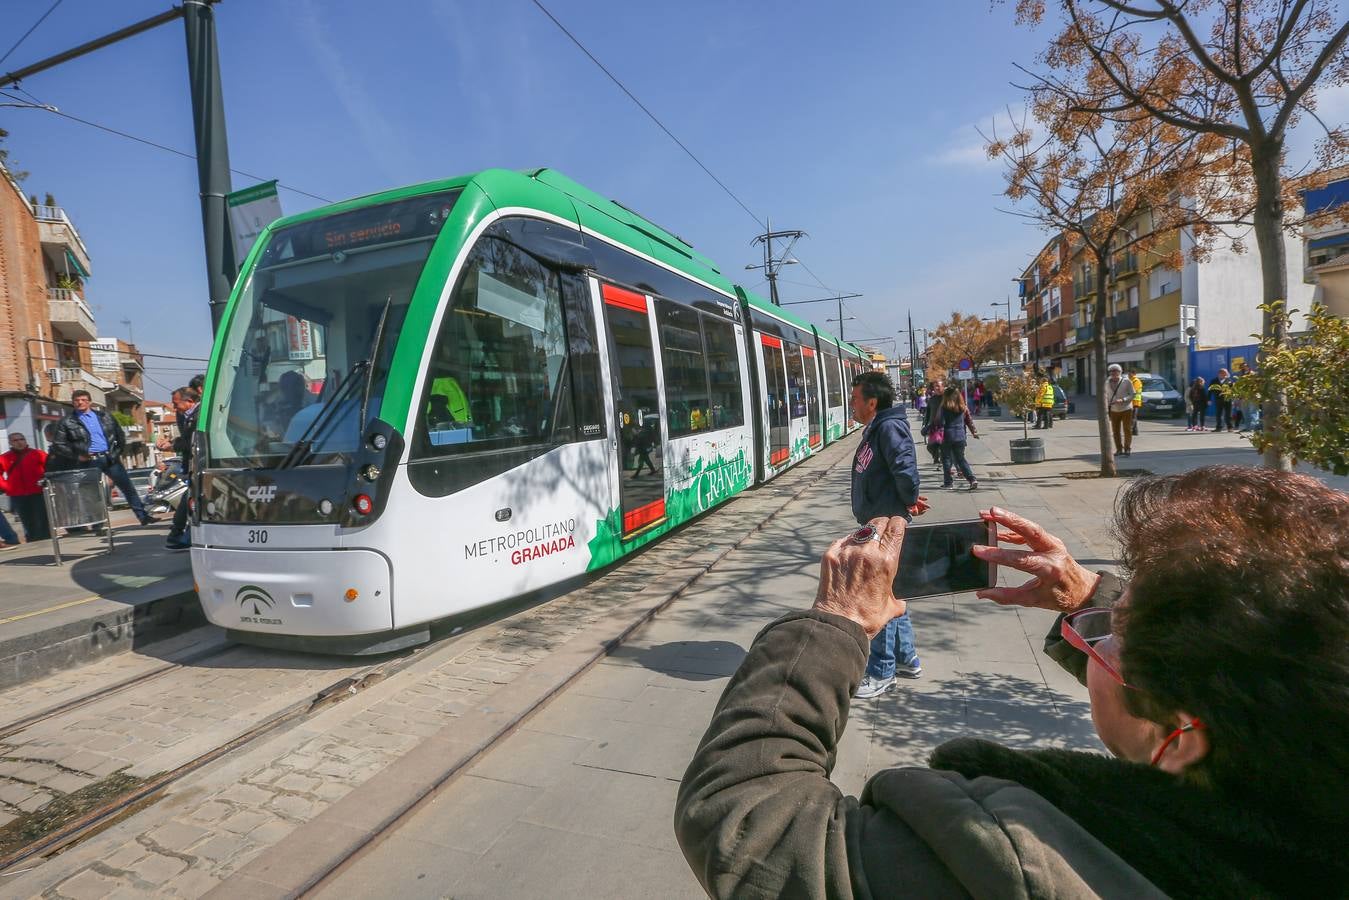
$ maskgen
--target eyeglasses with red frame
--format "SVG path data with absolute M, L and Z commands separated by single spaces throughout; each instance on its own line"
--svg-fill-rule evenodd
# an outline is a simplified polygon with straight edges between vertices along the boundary
M 1095 662 L 1117 683 L 1131 690 L 1137 690 L 1125 680 L 1122 674 L 1118 647 L 1112 631 L 1112 612 L 1109 608 L 1091 607 L 1076 611 L 1063 617 L 1060 627 L 1061 636 L 1072 646 L 1084 653 Z M 1167 749 L 1185 732 L 1207 728 L 1200 719 L 1195 718 L 1173 730 L 1153 754 L 1150 765 L 1156 766 Z

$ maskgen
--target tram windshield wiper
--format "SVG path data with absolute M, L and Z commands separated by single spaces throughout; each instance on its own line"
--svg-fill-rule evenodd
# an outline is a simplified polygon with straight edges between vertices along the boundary
M 354 393 L 354 387 L 362 382 L 357 379 L 358 375 L 369 372 L 371 368 L 370 360 L 366 359 L 356 363 L 339 384 L 332 397 L 295 442 L 288 453 L 274 468 L 279 469 L 288 469 L 307 461 L 312 455 L 312 447 L 322 437 L 326 437 L 331 425 L 337 420 L 337 410 L 341 409 Z

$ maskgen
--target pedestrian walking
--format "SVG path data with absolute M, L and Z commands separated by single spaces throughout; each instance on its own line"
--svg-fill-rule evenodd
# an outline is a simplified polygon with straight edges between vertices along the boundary
M 1220 368 L 1214 380 L 1209 386 L 1208 391 L 1214 401 L 1215 423 L 1214 431 L 1219 432 L 1226 430 L 1231 431 L 1233 427 L 1231 414 L 1232 410 L 1232 401 L 1226 389 L 1235 382 L 1226 368 Z
M 954 474 L 957 469 L 967 481 L 971 490 L 978 489 L 978 482 L 965 456 L 968 435 L 979 438 L 975 425 L 961 393 L 953 386 L 945 392 L 941 408 L 942 426 L 944 434 L 943 444 L 944 472 L 943 489 L 954 488 Z
M 0 456 L 0 489 L 10 497 L 13 510 L 18 516 L 23 525 L 26 541 L 31 542 L 50 538 L 46 507 L 41 482 L 46 473 L 47 455 L 44 451 L 29 446 L 25 434 L 13 432 L 8 435 L 9 450 Z
M 907 520 L 928 510 L 927 499 L 919 494 L 920 480 L 914 444 L 904 410 L 893 405 L 894 391 L 885 373 L 872 371 L 859 374 L 851 383 L 851 405 L 855 420 L 866 426 L 854 458 L 851 485 L 851 503 L 854 516 L 859 525 L 881 516 L 902 516 Z M 893 686 L 896 674 L 915 679 L 921 674 L 921 663 L 917 653 L 912 623 L 908 611 L 889 621 L 872 640 L 865 674 L 855 694 L 858 698 L 873 698 Z M 930 399 L 930 406 L 940 410 L 941 404 Z
M 1201 432 L 1206 430 L 1205 423 L 1208 400 L 1208 396 L 1205 386 L 1205 381 L 1203 377 L 1196 377 L 1192 382 L 1187 393 L 1187 398 L 1190 404 L 1189 423 L 1186 431 L 1193 432 L 1197 431 Z
M 634 440 L 634 448 L 636 459 L 636 466 L 632 478 L 638 478 L 642 473 L 643 464 L 650 469 L 651 474 L 657 474 L 657 470 L 651 458 L 650 453 L 655 444 L 657 439 L 654 427 L 650 422 L 644 422 L 637 431 Z
M 188 481 L 190 494 L 190 466 L 192 451 L 192 436 L 196 430 L 199 405 L 190 387 L 177 388 L 172 395 L 171 400 L 180 434 L 172 441 L 161 439 L 157 444 L 158 449 L 164 451 L 175 450 L 182 461 L 182 470 Z M 165 546 L 171 550 L 182 550 L 191 548 L 190 528 L 187 523 L 189 511 L 188 497 L 181 498 L 175 512 Z
M 943 438 L 943 434 L 940 424 L 940 412 L 942 389 L 942 381 L 935 381 L 928 384 L 927 402 L 920 433 L 925 437 L 927 450 L 932 458 L 934 467 L 943 468 L 941 445 Z
M 1113 363 L 1108 369 L 1108 378 L 1103 388 L 1106 398 L 1114 445 L 1116 455 L 1129 456 L 1131 452 L 1132 436 L 1133 400 L 1134 393 L 1132 382 L 1123 375 L 1122 366 Z
M 1128 374 L 1129 379 L 1134 392 L 1133 400 L 1132 425 L 1132 435 L 1137 436 L 1139 432 L 1138 425 L 1139 418 L 1141 417 L 1141 410 L 1143 402 L 1142 394 L 1143 384 L 1136 370 L 1131 369 Z
M 53 453 L 63 460 L 74 460 L 76 468 L 97 468 L 121 490 L 141 525 L 147 525 L 155 520 L 144 510 L 140 497 L 121 460 L 126 443 L 122 428 L 106 410 L 93 410 L 90 392 L 80 389 L 71 393 L 74 410 L 55 423 Z
M 1053 386 L 1047 375 L 1041 375 L 1038 380 L 1039 390 L 1036 400 L 1036 420 L 1035 429 L 1047 428 L 1053 428 L 1053 416 L 1054 394 Z

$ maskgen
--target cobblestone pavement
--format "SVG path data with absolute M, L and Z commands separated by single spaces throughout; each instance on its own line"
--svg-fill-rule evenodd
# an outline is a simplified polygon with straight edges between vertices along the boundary
M 404 671 L 280 735 L 276 735 L 176 783 L 162 800 L 101 834 L 0 883 L 4 895 L 60 898 L 157 896 L 194 897 L 205 893 L 266 847 L 272 845 L 434 733 L 520 675 L 582 628 L 630 600 L 648 581 L 709 550 L 734 543 L 851 449 L 840 446 L 797 468 L 772 485 L 743 496 L 631 558 L 585 586 L 462 636 L 448 647 L 434 648 Z M 212 667 L 185 681 L 156 679 L 154 691 L 129 691 L 103 708 L 86 707 L 74 720 L 33 726 L 39 733 L 24 736 L 27 756 L 46 749 L 49 764 L 76 758 L 75 770 L 84 778 L 121 769 L 143 776 L 167 769 L 189 748 L 199 754 L 242 718 L 256 720 L 262 716 L 235 708 L 235 703 L 270 697 L 280 680 L 319 687 L 340 678 L 341 669 L 306 670 L 313 657 L 295 658 L 292 669 L 265 667 L 272 654 L 247 648 L 237 665 L 223 671 Z M 78 739 L 60 744 L 60 761 L 44 743 L 63 731 Z M 37 687 L 50 695 L 69 691 L 70 676 L 63 674 L 61 688 Z M 99 663 L 82 670 L 92 680 L 100 677 Z M 52 779 L 68 773 L 53 766 Z

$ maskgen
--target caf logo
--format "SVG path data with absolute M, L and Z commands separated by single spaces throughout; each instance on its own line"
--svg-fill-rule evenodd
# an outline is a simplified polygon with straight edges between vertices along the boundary
M 246 496 L 250 501 L 257 502 L 270 502 L 274 499 L 277 488 L 276 485 L 254 485 L 247 488 L 245 492 Z
M 254 585 L 245 585 L 239 589 L 236 595 L 236 601 L 242 608 L 250 604 L 252 608 L 252 615 L 257 616 L 261 615 L 260 605 L 270 609 L 275 606 L 275 601 L 265 589 Z

